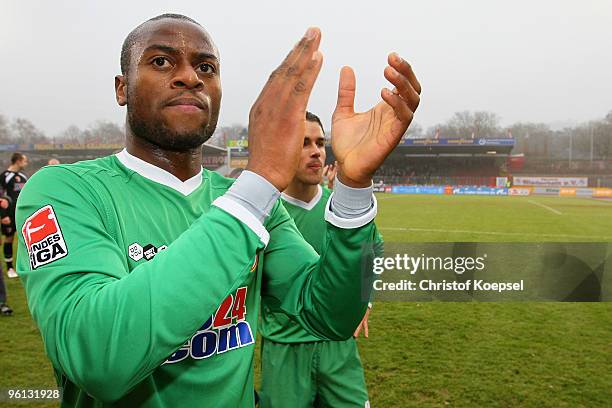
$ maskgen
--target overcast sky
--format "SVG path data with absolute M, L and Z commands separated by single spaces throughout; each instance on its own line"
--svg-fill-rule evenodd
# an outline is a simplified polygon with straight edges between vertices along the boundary
M 383 74 L 387 54 L 394 50 L 411 62 L 423 86 L 422 102 L 415 120 L 425 128 L 446 120 L 457 110 L 487 110 L 497 113 L 505 126 L 521 120 L 560 124 L 601 118 L 612 109 L 612 0 L 512 0 L 362 1 L 312 0 L 304 2 L 274 1 L 118 1 L 0 0 L 0 113 L 10 118 L 26 117 L 52 137 L 72 124 L 84 127 L 100 119 L 123 123 L 125 111 L 115 103 L 113 80 L 119 69 L 119 57 L 122 41 L 129 31 L 146 19 L 165 12 L 183 13 L 199 21 L 211 34 L 221 52 L 223 96 L 219 125 L 247 124 L 249 109 L 269 75 L 310 25 L 320 26 L 323 34 L 321 49 L 324 54 L 324 64 L 308 107 L 320 115 L 327 129 L 334 108 L 339 70 L 342 65 L 351 65 L 357 74 L 357 108 L 364 111 L 378 101 L 381 87 L 386 86 Z

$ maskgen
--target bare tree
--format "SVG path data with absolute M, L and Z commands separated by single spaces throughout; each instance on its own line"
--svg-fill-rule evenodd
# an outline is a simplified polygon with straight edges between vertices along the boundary
M 82 131 L 76 125 L 71 125 L 55 137 L 54 140 L 57 143 L 82 143 Z
M 456 112 L 453 117 L 445 123 L 433 127 L 428 130 L 428 135 L 433 135 L 439 131 L 440 137 L 447 138 L 468 138 L 474 136 L 475 138 L 484 137 L 498 137 L 501 131 L 499 124 L 499 118 L 495 113 L 483 111 L 478 111 L 473 113 L 469 111 Z
M 423 129 L 421 125 L 417 123 L 411 123 L 410 125 L 402 137 L 402 139 L 413 138 L 419 138 L 423 137 Z
M 547 156 L 552 153 L 551 149 L 554 148 L 551 138 L 555 135 L 548 125 L 541 123 L 524 123 L 520 122 L 514 124 L 507 128 L 515 140 L 515 147 L 513 150 L 514 153 L 523 153 L 534 156 Z
M 593 124 L 593 128 L 591 129 L 593 140 L 593 144 L 594 158 L 606 159 L 608 160 L 612 159 L 612 110 L 604 119 Z
M 13 121 L 11 128 L 13 132 L 13 140 L 18 143 L 28 144 L 29 143 L 48 143 L 49 139 L 45 135 L 45 134 L 34 126 L 29 120 L 22 118 L 18 118 Z
M 108 121 L 98 121 L 85 131 L 81 133 L 81 139 L 83 143 L 123 143 L 125 139 L 125 134 L 122 128 L 115 123 Z
M 11 133 L 9 125 L 7 120 L 4 116 L 0 114 L 0 143 L 5 144 L 10 143 L 11 135 Z
M 588 160 L 591 156 L 591 146 L 594 160 L 602 160 L 609 159 L 612 155 L 612 111 L 606 118 L 576 125 L 559 131 L 552 131 L 548 125 L 540 123 L 517 123 L 507 128 L 512 134 L 516 142 L 513 153 L 525 153 L 527 156 L 559 160 L 568 159 L 570 155 L 569 149 L 571 145 L 571 155 L 574 160 Z

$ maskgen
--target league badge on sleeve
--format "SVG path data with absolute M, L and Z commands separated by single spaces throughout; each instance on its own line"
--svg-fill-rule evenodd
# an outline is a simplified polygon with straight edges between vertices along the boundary
M 22 229 L 23 238 L 29 253 L 30 265 L 32 270 L 64 257 L 68 254 L 67 246 L 62 233 L 54 211 L 52 205 L 46 205 L 27 218 Z

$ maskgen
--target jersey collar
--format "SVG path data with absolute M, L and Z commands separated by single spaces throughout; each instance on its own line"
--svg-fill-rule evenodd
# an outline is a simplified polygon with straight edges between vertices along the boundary
M 317 192 L 313 198 L 309 202 L 305 202 L 301 200 L 295 198 L 283 192 L 281 195 L 282 199 L 293 205 L 300 207 L 306 210 L 310 210 L 316 206 L 320 200 L 322 196 L 322 189 L 320 185 L 317 185 Z
M 116 154 L 117 159 L 127 168 L 150 180 L 171 188 L 186 196 L 187 196 L 197 189 L 202 183 L 202 170 L 196 175 L 189 179 L 183 182 L 172 174 L 158 167 L 128 153 L 126 149 Z

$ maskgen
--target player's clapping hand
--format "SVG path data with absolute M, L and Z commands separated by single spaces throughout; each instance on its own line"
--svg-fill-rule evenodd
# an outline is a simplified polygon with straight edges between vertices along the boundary
M 369 337 L 368 320 L 369 318 L 370 308 L 367 308 L 364 317 L 355 331 L 353 337 L 357 338 L 363 329 L 364 337 L 367 338 Z
M 305 112 L 310 94 L 322 64 L 322 54 L 318 51 L 321 35 L 319 28 L 310 28 L 277 69 L 273 72 L 250 111 L 248 132 L 249 136 L 249 161 L 247 169 L 261 175 L 273 184 L 280 192 L 286 188 L 296 172 L 305 132 Z
M 325 167 L 323 171 L 323 177 L 327 184 L 327 187 L 331 189 L 333 188 L 333 184 L 336 176 L 337 170 L 337 162 L 334 162 L 334 164 L 330 164 L 326 166 Z
M 8 200 L 4 198 L 0 198 L 0 208 L 5 209 L 7 209 L 9 206 L 9 202 Z
M 11 223 L 11 219 L 8 217 L 3 217 L 0 221 L 1 224 L 6 225 L 10 225 Z
M 343 183 L 353 187 L 366 187 L 370 185 L 373 174 L 397 145 L 411 122 L 420 100 L 421 87 L 410 65 L 397 54 L 393 53 L 388 56 L 388 65 L 383 72 L 385 77 L 394 87 L 393 91 L 385 88 L 381 91 L 382 101 L 366 112 L 358 113 L 354 112 L 354 103 L 356 88 L 355 74 L 350 67 L 343 67 L 340 74 L 337 105 L 332 118 L 332 148 L 339 165 L 338 174 Z

